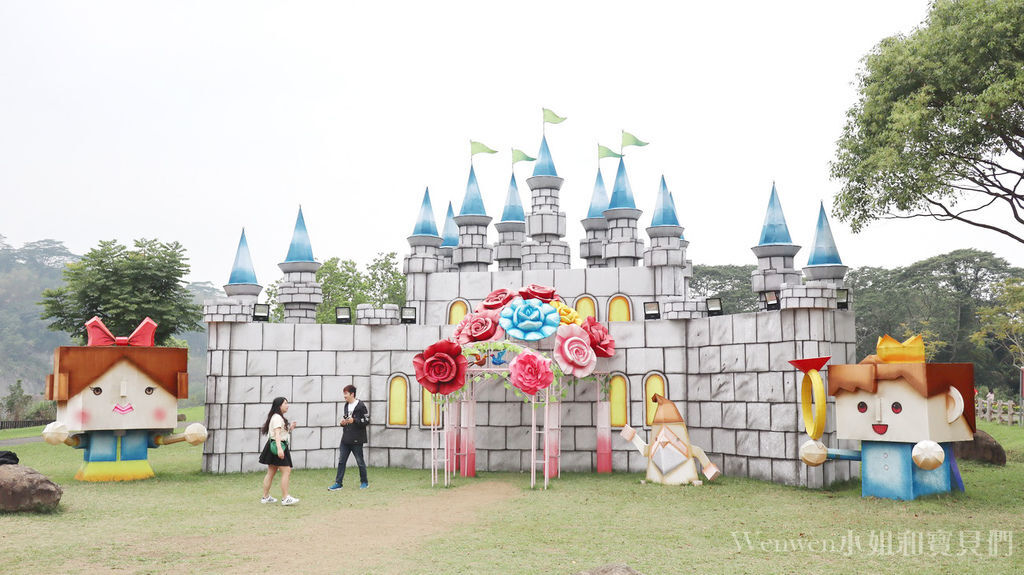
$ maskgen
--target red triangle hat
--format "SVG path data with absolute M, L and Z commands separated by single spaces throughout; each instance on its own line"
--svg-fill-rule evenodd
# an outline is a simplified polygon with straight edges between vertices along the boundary
M 789 361 L 789 363 L 804 373 L 814 370 L 819 370 L 830 360 L 831 356 L 824 356 L 826 357 L 809 358 Z

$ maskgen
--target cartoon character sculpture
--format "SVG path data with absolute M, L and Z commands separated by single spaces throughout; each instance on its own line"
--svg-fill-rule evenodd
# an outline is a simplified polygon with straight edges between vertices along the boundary
M 639 437 L 634 429 L 627 424 L 620 433 L 624 439 L 633 443 L 648 460 L 646 479 L 651 482 L 672 485 L 690 484 L 701 485 L 696 465 L 694 459 L 700 460 L 702 471 L 709 482 L 713 480 L 721 473 L 716 465 L 712 463 L 701 448 L 691 443 L 686 424 L 675 404 L 666 398 L 656 394 L 651 398 L 658 403 L 653 419 L 650 437 L 653 438 L 650 445 L 645 444 Z
M 190 424 L 182 434 L 171 434 L 177 422 L 177 399 L 188 397 L 187 349 L 153 347 L 157 324 L 148 316 L 130 337 L 113 337 L 98 317 L 86 323 L 88 342 L 86 347 L 58 347 L 54 354 L 54 371 L 47 379 L 46 398 L 57 401 L 57 420 L 46 426 L 42 433 L 44 440 L 53 445 L 63 443 L 84 451 L 84 462 L 74 478 L 85 481 L 124 481 L 153 477 L 154 473 L 148 461 L 148 449 L 183 441 L 196 445 L 204 443 L 208 431 L 199 423 Z
M 911 500 L 924 495 L 965 489 L 953 453 L 952 442 L 972 440 L 975 429 L 972 364 L 926 363 L 922 337 L 915 336 L 901 343 L 886 335 L 878 340 L 877 355 L 871 355 L 856 365 L 833 365 L 828 368 L 828 392 L 835 397 L 837 439 L 861 441 L 861 450 L 827 449 L 818 439 L 824 424 L 822 416 L 817 437 L 809 430 L 810 439 L 800 447 L 800 457 L 807 465 L 818 466 L 828 459 L 861 460 L 862 495 L 901 500 Z M 824 392 L 819 376 L 814 384 L 813 397 L 824 416 Z M 808 423 L 809 393 L 804 391 L 805 423 Z

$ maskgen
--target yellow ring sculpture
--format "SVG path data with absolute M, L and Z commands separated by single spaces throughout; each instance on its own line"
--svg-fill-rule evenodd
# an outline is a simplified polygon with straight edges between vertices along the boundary
M 818 440 L 823 435 L 826 417 L 826 399 L 824 385 L 818 370 L 809 370 L 804 376 L 802 381 L 801 400 L 805 429 L 808 436 L 813 440 Z

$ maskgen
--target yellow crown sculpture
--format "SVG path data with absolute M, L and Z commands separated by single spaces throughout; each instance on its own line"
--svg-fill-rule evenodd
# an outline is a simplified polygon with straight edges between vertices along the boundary
M 925 349 L 923 339 L 921 335 L 916 335 L 901 343 L 888 335 L 879 338 L 876 347 L 876 352 L 879 359 L 885 363 L 925 363 Z

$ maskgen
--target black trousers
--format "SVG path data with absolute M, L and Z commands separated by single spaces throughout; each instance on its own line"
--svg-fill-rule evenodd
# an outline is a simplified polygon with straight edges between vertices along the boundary
M 347 462 L 350 454 L 354 454 L 359 470 L 361 483 L 368 483 L 366 466 L 363 453 L 363 444 L 348 444 L 342 443 L 340 446 L 339 460 L 337 473 L 335 481 L 340 485 L 343 483 Z

